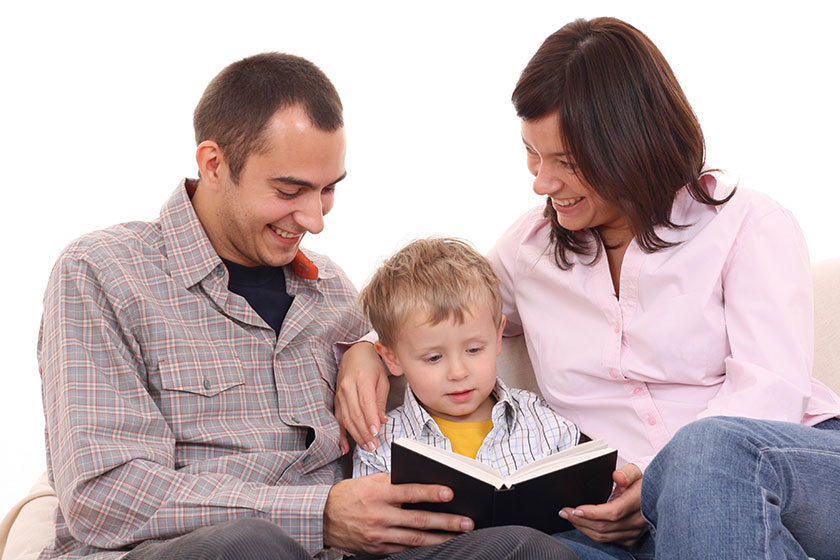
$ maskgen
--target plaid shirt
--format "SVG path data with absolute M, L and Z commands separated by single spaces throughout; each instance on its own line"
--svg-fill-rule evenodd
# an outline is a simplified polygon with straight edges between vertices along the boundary
M 484 439 L 476 455 L 477 460 L 494 468 L 506 476 L 528 463 L 569 447 L 578 443 L 580 434 L 576 425 L 553 411 L 540 395 L 520 389 L 509 389 L 498 379 L 493 394 L 496 401 L 491 413 L 493 427 Z M 377 449 L 370 453 L 356 446 L 353 463 L 353 476 L 358 477 L 382 472 L 391 473 L 391 445 L 394 440 L 404 437 L 452 451 L 451 441 L 444 435 L 434 420 L 420 404 L 407 385 L 403 405 L 389 412 L 387 421 L 380 430 Z
M 141 541 L 176 537 L 200 527 L 242 517 L 257 517 L 274 521 L 314 555 L 322 552 L 323 511 L 329 489 L 341 477 L 338 425 L 333 414 L 336 367 L 331 345 L 336 341 L 358 339 L 369 327 L 355 304 L 356 290 L 340 268 L 323 256 L 299 253 L 286 272 L 287 291 L 295 298 L 278 336 L 241 297 L 227 290 L 228 274 L 191 207 L 186 180 L 165 204 L 157 221 L 127 223 L 84 236 L 70 245 L 58 259 L 46 291 L 38 352 L 43 387 L 49 476 L 59 496 L 56 542 L 41 555 L 47 558 L 116 558 Z

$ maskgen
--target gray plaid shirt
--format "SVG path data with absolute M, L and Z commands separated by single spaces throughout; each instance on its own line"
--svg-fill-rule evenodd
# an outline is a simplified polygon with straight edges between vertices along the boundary
M 301 252 L 286 270 L 287 291 L 295 298 L 278 336 L 241 297 L 227 290 L 228 274 L 195 215 L 187 192 L 195 183 L 185 180 L 164 206 L 158 221 L 127 223 L 89 234 L 72 243 L 58 259 L 46 291 L 38 354 L 43 386 L 49 477 L 59 496 L 56 542 L 41 555 L 48 558 L 116 558 L 132 546 L 149 539 L 168 539 L 205 526 L 240 517 L 257 517 L 274 521 L 314 555 L 322 551 L 323 510 L 330 487 L 340 476 L 339 428 L 332 413 L 336 371 L 332 343 L 360 338 L 369 328 L 355 304 L 356 290 L 340 268 L 323 256 Z

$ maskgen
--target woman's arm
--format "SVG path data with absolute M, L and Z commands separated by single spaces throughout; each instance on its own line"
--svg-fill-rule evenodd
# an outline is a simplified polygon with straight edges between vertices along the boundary
M 387 371 L 372 343 L 368 342 L 357 342 L 346 351 L 340 361 L 336 385 L 335 405 L 335 415 L 342 429 L 340 444 L 343 454 L 349 451 L 347 431 L 357 444 L 369 451 L 375 450 L 378 442 L 376 436 L 382 423 L 386 421 L 385 414 L 385 406 L 390 386 Z

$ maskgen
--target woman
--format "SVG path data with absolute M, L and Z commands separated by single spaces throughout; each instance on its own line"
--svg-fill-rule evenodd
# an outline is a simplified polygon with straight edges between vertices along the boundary
M 835 557 L 840 526 L 832 510 L 840 497 L 828 473 L 840 473 L 840 399 L 811 376 L 813 329 L 810 263 L 802 234 L 790 213 L 765 196 L 728 185 L 722 175 L 705 167 L 702 129 L 667 63 L 648 37 L 620 20 L 601 18 L 570 23 L 549 37 L 526 66 L 513 94 L 535 192 L 546 197 L 545 206 L 528 212 L 505 233 L 489 255 L 501 279 L 510 336 L 524 331 L 538 383 L 548 402 L 592 437 L 603 438 L 620 452 L 621 467 L 614 476 L 616 490 L 611 502 L 561 511 L 580 532 L 561 535 L 581 558 L 651 557 L 676 558 Z M 361 425 L 375 428 L 373 396 L 388 380 L 360 362 L 371 360 L 370 349 L 360 345 L 343 362 L 336 414 L 358 442 L 370 440 Z

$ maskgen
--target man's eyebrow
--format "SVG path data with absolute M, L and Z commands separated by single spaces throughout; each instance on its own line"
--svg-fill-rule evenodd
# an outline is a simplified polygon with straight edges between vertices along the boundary
M 274 182 L 301 186 L 313 189 L 318 188 L 312 182 L 293 176 L 281 176 L 279 177 L 274 177 L 270 180 Z M 333 185 L 341 181 L 347 177 L 347 173 L 346 171 L 340 176 L 326 185 Z

